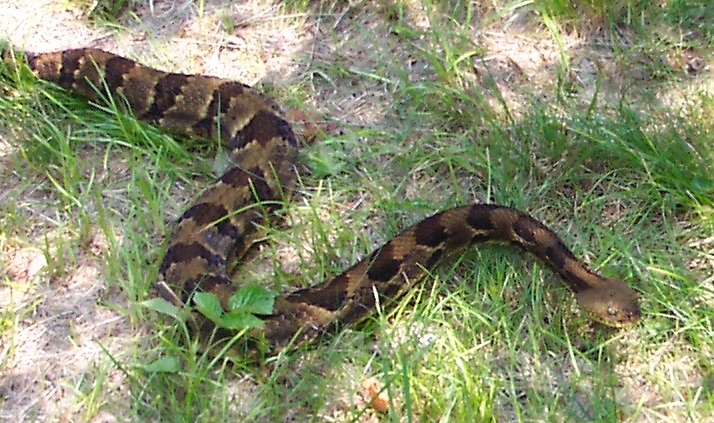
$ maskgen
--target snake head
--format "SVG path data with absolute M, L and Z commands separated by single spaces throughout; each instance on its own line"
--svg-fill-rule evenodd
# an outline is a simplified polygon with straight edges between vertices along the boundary
M 639 295 L 621 281 L 612 279 L 603 279 L 602 283 L 594 287 L 576 293 L 576 298 L 581 308 L 585 310 L 593 319 L 605 325 L 618 328 L 633 326 L 639 319 L 641 315 L 641 310 L 639 304 Z

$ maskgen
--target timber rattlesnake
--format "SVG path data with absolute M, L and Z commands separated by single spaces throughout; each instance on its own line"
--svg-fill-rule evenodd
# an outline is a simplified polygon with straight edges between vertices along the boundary
M 290 126 L 275 106 L 256 90 L 238 82 L 206 76 L 169 73 L 150 68 L 129 59 L 96 49 L 87 48 L 39 54 L 22 53 L 23 59 L 37 76 L 96 101 L 106 91 L 123 98 L 135 115 L 171 132 L 220 139 L 230 150 L 233 166 L 208 187 L 176 223 L 160 268 L 168 288 L 162 294 L 175 302 L 186 303 L 196 289 L 216 293 L 225 306 L 228 297 L 236 291 L 227 268 L 229 262 L 245 253 L 257 236 L 256 229 L 270 212 L 274 212 L 291 194 L 296 177 L 294 166 L 298 144 Z M 360 319 L 374 309 L 378 292 L 381 302 L 392 300 L 448 254 L 478 242 L 506 242 L 524 248 L 560 275 L 568 288 L 574 292 L 579 305 L 598 321 L 610 326 L 620 327 L 635 323 L 640 316 L 637 294 L 621 281 L 602 277 L 588 270 L 550 229 L 529 215 L 511 208 L 492 204 L 476 204 L 442 211 L 408 228 L 340 275 L 326 282 L 277 297 L 272 315 L 261 316 L 265 323 L 251 334 L 264 338 L 270 348 L 282 346 L 289 342 L 303 342 L 337 327 Z M 14 59 L 9 49 L 3 49 L 3 59 L 12 64 Z

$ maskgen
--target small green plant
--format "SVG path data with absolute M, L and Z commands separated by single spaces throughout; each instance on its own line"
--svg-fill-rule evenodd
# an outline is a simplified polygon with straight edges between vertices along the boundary
M 258 327 L 264 322 L 255 315 L 270 315 L 273 310 L 275 298 L 277 294 L 257 285 L 250 284 L 242 287 L 228 299 L 228 311 L 224 310 L 215 294 L 207 292 L 198 292 L 192 297 L 197 309 L 219 327 L 234 330 Z
M 195 307 L 184 310 L 161 298 L 155 298 L 144 301 L 142 305 L 147 308 L 169 316 L 180 322 L 185 322 L 187 314 L 194 310 L 200 313 L 214 323 L 217 327 L 234 331 L 238 333 L 242 330 L 259 327 L 264 323 L 258 316 L 272 314 L 275 300 L 277 293 L 254 284 L 248 284 L 239 288 L 227 301 L 227 310 L 224 309 L 217 294 L 209 292 L 195 292 L 192 300 Z

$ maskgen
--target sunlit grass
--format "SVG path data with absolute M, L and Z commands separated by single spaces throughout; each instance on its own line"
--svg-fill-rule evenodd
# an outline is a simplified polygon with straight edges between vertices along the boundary
M 532 2 L 475 10 L 471 2 L 397 2 L 372 10 L 337 3 L 289 2 L 286 11 L 320 23 L 333 50 L 304 58 L 306 69 L 270 89 L 282 104 L 333 112 L 327 119 L 341 128 L 303 149 L 299 195 L 285 208 L 286 224 L 273 224 L 236 279 L 279 289 L 308 285 L 335 275 L 405 227 L 438 210 L 475 201 L 501 203 L 528 211 L 557 231 L 578 257 L 606 276 L 621 278 L 642 294 L 643 320 L 633 330 L 610 330 L 588 321 L 553 274 L 534 260 L 506 246 L 486 246 L 457 255 L 391 307 L 382 308 L 371 318 L 307 349 L 279 354 L 259 367 L 240 357 L 217 361 L 185 336 L 185 327 L 140 306 L 151 295 L 164 240 L 173 219 L 212 178 L 211 161 L 216 145 L 174 139 L 123 114 L 121 104 L 89 105 L 25 74 L 5 70 L 0 101 L 1 126 L 12 147 L 14 188 L 0 194 L 0 250 L 36 248 L 47 261 L 45 282 L 64 281 L 91 258 L 101 263 L 105 291 L 97 302 L 127 318 L 138 334 L 122 352 L 93 365 L 87 380 L 72 380 L 80 419 L 91 420 L 103 410 L 123 411 L 130 419 L 204 421 L 251 421 L 360 419 L 373 413 L 358 392 L 361 379 L 375 375 L 392 398 L 388 421 L 588 421 L 702 419 L 712 414 L 712 272 L 714 225 L 714 145 L 711 141 L 712 97 L 705 93 L 689 95 L 686 102 L 671 104 L 661 99 L 667 91 L 689 92 L 688 77 L 662 58 L 637 64 L 629 56 L 660 51 L 662 44 L 641 21 L 647 18 L 674 31 L 699 24 L 704 36 L 686 38 L 686 46 L 711 51 L 703 4 L 689 9 L 674 4 L 651 12 L 632 3 L 592 2 L 574 9 L 571 2 Z M 553 67 L 540 70 L 556 77 L 535 84 L 525 77 L 512 84 L 480 71 L 493 53 L 479 43 L 475 33 L 506 30 L 511 18 L 522 20 L 559 47 Z M 571 50 L 565 38 L 600 27 L 613 63 L 623 81 L 605 81 L 589 92 L 577 77 L 578 51 Z M 42 298 L 18 295 L 3 303 L 0 325 L 2 367 L 14 360 L 13 339 Z M 108 369 L 119 369 L 129 404 L 113 403 Z M 4 292 L 21 292 L 7 273 L 0 272 Z M 632 68 L 645 68 L 645 80 L 626 79 Z M 625 23 L 624 38 L 612 35 Z M 517 85 L 516 95 L 501 90 Z M 488 27 L 477 27 L 479 16 Z

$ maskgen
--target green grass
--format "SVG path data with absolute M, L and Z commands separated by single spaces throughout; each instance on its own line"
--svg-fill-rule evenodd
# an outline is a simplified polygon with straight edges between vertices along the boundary
M 690 47 L 709 57 L 713 51 L 706 2 L 672 2 L 651 12 L 629 2 L 589 2 L 590 7 L 573 9 L 568 2 L 501 3 L 478 11 L 467 2 L 419 2 L 421 10 L 406 2 L 352 8 L 343 2 L 292 2 L 281 11 L 292 25 L 304 21 L 323 28 L 318 55 L 308 48 L 294 59 L 303 65 L 292 77 L 273 86 L 270 93 L 286 106 L 319 110 L 336 128 L 303 149 L 299 196 L 286 205 L 287 225 L 274 225 L 235 279 L 280 289 L 312 284 L 339 273 L 405 227 L 438 210 L 475 201 L 501 203 L 529 211 L 555 229 L 578 256 L 605 275 L 622 278 L 642 295 L 643 320 L 632 330 L 611 330 L 589 322 L 553 274 L 529 257 L 504 246 L 483 246 L 453 258 L 392 307 L 379 310 L 371 319 L 309 348 L 281 354 L 261 366 L 212 359 L 186 338 L 183 326 L 140 306 L 151 297 L 164 240 L 173 219 L 212 178 L 212 157 L 217 146 L 194 140 L 176 140 L 121 113 L 117 105 L 91 106 L 47 84 L 5 69 L 0 90 L 0 132 L 11 147 L 3 160 L 0 212 L 0 256 L 8 263 L 7 251 L 31 250 L 47 260 L 45 270 L 26 284 L 16 282 L 10 271 L 0 271 L 0 288 L 10 295 L 0 314 L 1 366 L 9 372 L 19 358 L 25 328 L 52 306 L 57 284 L 72 284 L 81 268 L 98 268 L 101 288 L 67 333 L 68 347 L 83 344 L 82 319 L 101 321 L 102 309 L 122 318 L 116 330 L 95 336 L 104 352 L 83 371 L 60 379 L 71 394 L 73 419 L 87 422 L 106 412 L 130 420 L 220 421 L 312 421 L 365 421 L 373 414 L 359 394 L 360 380 L 374 375 L 394 400 L 383 421 L 700 421 L 714 414 L 713 264 L 714 260 L 714 145 L 711 141 L 714 98 L 700 87 L 711 71 L 689 75 L 666 57 Z M 478 41 L 477 34 L 516 31 L 505 24 L 518 17 L 518 37 L 554 42 L 556 57 L 549 67 L 525 70 L 527 78 Z M 591 50 L 569 45 L 574 33 L 591 34 Z M 601 65 L 590 83 L 583 64 L 591 61 Z M 27 421 L 43 416 L 40 403 L 23 414 Z M 654 34 L 664 27 L 665 40 Z

